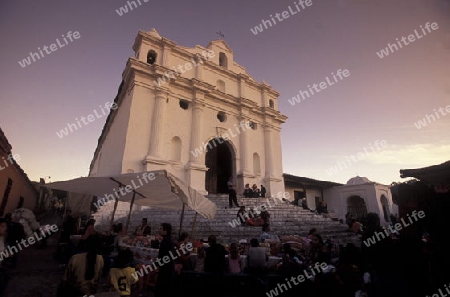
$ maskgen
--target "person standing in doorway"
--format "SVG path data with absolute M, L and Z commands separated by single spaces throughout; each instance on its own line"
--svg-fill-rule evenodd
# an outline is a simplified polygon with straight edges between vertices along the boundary
M 237 201 L 236 190 L 236 186 L 233 180 L 233 177 L 230 177 L 228 182 L 227 182 L 229 193 L 229 207 L 232 208 L 233 206 L 233 202 L 236 207 L 239 207 L 239 205 Z

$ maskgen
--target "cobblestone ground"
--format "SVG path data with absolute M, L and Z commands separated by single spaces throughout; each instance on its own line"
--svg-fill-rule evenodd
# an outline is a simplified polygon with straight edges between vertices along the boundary
M 58 262 L 53 259 L 53 254 L 56 250 L 59 236 L 59 232 L 47 239 L 48 246 L 42 250 L 38 248 L 38 243 L 19 252 L 19 257 L 17 265 L 14 269 L 10 269 L 9 272 L 11 278 L 5 292 L 4 297 L 55 297 L 59 283 L 64 272 L 64 268 Z M 60 221 L 56 218 L 49 218 L 41 221 L 41 225 L 50 224 L 57 224 L 60 228 Z M 131 295 L 135 296 L 140 295 L 146 297 L 153 297 L 152 293 L 148 291 L 144 292 L 136 292 Z M 107 279 L 103 278 L 100 283 L 100 290 L 102 292 L 101 285 L 105 283 Z
M 39 242 L 19 252 L 19 259 L 16 267 L 10 270 L 10 274 L 11 278 L 5 293 L 5 297 L 55 297 L 57 288 L 64 270 L 59 265 L 53 258 L 53 252 L 56 250 L 57 240 L 59 233 L 53 235 L 47 240 L 48 246 L 43 249 L 38 249 Z M 57 218 L 51 218 L 41 222 L 41 224 L 56 224 Z

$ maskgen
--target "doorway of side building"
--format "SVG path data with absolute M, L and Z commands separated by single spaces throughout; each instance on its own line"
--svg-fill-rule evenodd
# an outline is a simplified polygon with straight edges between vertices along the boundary
M 231 175 L 235 178 L 234 169 L 234 151 L 229 142 L 221 138 L 218 139 L 214 138 L 208 142 L 207 150 L 205 158 L 205 164 L 208 169 L 205 176 L 205 189 L 210 194 L 215 194 L 228 193 L 228 188 L 227 183 Z M 238 181 L 234 180 L 235 184 Z
M 366 217 L 367 213 L 367 207 L 365 201 L 362 197 L 358 196 L 352 196 L 347 199 L 347 213 L 348 213 L 356 218 L 361 219 Z
M 301 191 L 294 191 L 294 204 L 298 206 L 301 206 L 301 199 L 305 197 L 306 197 L 305 192 Z
M 391 215 L 389 208 L 389 204 L 387 199 L 383 194 L 380 199 L 382 207 L 384 220 L 387 222 L 390 222 L 390 213 Z

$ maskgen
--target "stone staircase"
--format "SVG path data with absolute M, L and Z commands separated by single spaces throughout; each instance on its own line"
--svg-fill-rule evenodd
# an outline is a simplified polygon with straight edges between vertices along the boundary
M 238 201 L 240 205 L 246 206 L 247 212 L 251 206 L 257 211 L 263 205 L 267 208 L 271 216 L 271 231 L 279 236 L 286 235 L 295 235 L 306 236 L 311 228 L 316 228 L 319 234 L 325 239 L 331 239 L 336 243 L 345 244 L 351 242 L 360 247 L 360 240 L 349 231 L 346 225 L 309 211 L 274 198 L 246 198 L 240 197 Z M 207 197 L 217 205 L 217 213 L 215 219 L 208 220 L 197 214 L 194 233 L 192 228 L 195 216 L 195 212 L 186 208 L 184 217 L 182 230 L 187 232 L 195 238 L 200 239 L 205 239 L 210 235 L 216 235 L 219 242 L 226 243 L 242 239 L 258 238 L 262 231 L 262 227 L 244 226 L 238 226 L 232 227 L 232 223 L 236 218 L 238 208 L 228 208 L 228 195 L 211 195 Z M 156 234 L 163 222 L 171 223 L 175 234 L 178 234 L 180 223 L 181 211 L 162 210 L 153 208 L 134 206 L 130 221 L 130 233 L 141 223 L 142 218 L 148 218 L 149 224 L 152 228 L 152 234 Z M 99 230 L 106 230 L 109 224 L 114 202 L 109 202 L 93 215 Z M 119 202 L 115 217 L 115 223 L 120 222 L 125 225 L 129 209 L 129 203 Z

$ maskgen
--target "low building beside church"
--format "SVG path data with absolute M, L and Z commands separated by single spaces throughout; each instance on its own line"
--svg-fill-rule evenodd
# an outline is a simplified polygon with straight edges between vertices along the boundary
M 384 226 L 390 224 L 390 214 L 398 215 L 398 206 L 393 203 L 391 191 L 389 186 L 370 181 L 370 180 L 365 177 L 355 176 L 357 177 L 352 178 L 344 185 L 332 187 L 324 190 L 324 200 L 328 206 L 328 210 L 335 218 L 345 219 L 345 215 L 348 213 L 356 218 L 362 218 L 368 213 L 377 213 L 380 217 L 380 223 Z
M 324 202 L 324 190 L 330 188 L 334 186 L 339 186 L 343 184 L 341 184 L 328 181 L 322 181 L 309 178 L 305 177 L 296 176 L 289 174 L 284 174 L 284 179 L 286 192 L 290 200 L 297 202 L 301 201 L 301 199 L 306 198 L 307 206 L 312 209 L 316 209 L 320 202 Z

